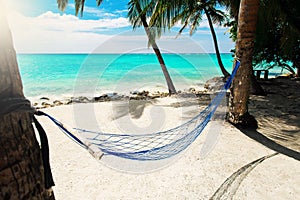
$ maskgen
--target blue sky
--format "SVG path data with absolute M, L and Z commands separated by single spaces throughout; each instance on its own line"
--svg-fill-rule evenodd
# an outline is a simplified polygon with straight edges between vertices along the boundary
M 147 38 L 142 28 L 133 31 L 131 26 L 127 18 L 127 7 L 128 0 L 104 0 L 100 7 L 96 7 L 96 0 L 86 0 L 83 17 L 75 17 L 74 1 L 70 0 L 66 10 L 62 13 L 57 7 L 56 0 L 28 0 L 24 1 L 16 0 L 3 0 L 6 4 L 7 16 L 13 35 L 15 47 L 18 53 L 115 53 L 134 52 L 138 51 L 143 52 L 152 52 L 147 47 Z M 159 47 L 165 52 L 186 53 L 201 53 L 214 52 L 214 49 L 207 21 L 204 16 L 199 28 L 191 38 L 188 34 L 188 30 L 175 40 L 175 37 L 180 25 L 165 34 L 158 42 Z M 227 53 L 235 46 L 229 37 L 227 28 L 215 26 L 221 52 Z

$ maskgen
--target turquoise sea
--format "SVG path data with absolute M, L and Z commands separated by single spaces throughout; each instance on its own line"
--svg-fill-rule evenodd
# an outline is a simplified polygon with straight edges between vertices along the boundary
M 167 90 L 165 80 L 158 62 L 154 54 L 18 54 L 17 58 L 23 82 L 24 92 L 27 97 L 40 97 L 45 96 L 50 97 L 91 96 L 95 96 L 110 92 L 125 93 L 138 90 L 158 90 L 160 91 Z M 215 54 L 164 54 L 163 56 L 174 84 L 177 90 L 189 89 L 191 87 L 201 87 L 210 78 L 221 75 L 217 62 Z M 222 54 L 223 63 L 231 72 L 233 59 L 231 54 Z

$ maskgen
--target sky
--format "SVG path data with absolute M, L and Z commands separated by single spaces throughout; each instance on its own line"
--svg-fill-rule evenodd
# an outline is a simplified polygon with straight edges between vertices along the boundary
M 75 8 L 73 0 L 69 0 L 69 4 L 63 12 L 58 9 L 56 0 L 3 0 L 5 5 L 8 21 L 12 32 L 15 48 L 18 53 L 111 53 L 138 52 L 149 53 L 153 51 L 148 47 L 148 43 L 146 35 L 143 28 L 133 29 L 127 18 L 128 0 L 104 0 L 100 7 L 96 7 L 96 0 L 86 0 L 83 16 L 75 16 Z M 214 53 L 214 48 L 206 17 L 204 16 L 196 33 L 190 36 L 187 28 L 177 39 L 176 36 L 181 26 L 180 24 L 176 25 L 171 31 L 167 31 L 157 42 L 159 47 L 163 52 L 174 53 Z M 224 53 L 229 53 L 234 46 L 234 44 L 229 37 L 228 28 L 214 26 L 218 39 L 220 51 Z

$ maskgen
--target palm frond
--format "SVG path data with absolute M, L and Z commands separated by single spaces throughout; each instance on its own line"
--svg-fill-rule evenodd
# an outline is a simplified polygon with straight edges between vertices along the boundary
M 177 21 L 176 19 L 174 20 L 175 16 L 179 18 L 178 15 L 184 16 L 184 13 L 182 13 L 187 4 L 185 3 L 189 0 L 182 0 L 184 1 L 176 0 L 156 0 L 153 12 L 149 23 L 151 27 L 157 27 L 157 32 L 160 36 L 162 32 L 165 32 L 166 30 L 171 28 Z M 181 21 L 185 21 L 183 20 L 181 19 Z
M 75 15 L 78 16 L 79 12 L 81 17 L 83 16 L 83 15 L 85 0 L 75 0 Z M 62 11 L 64 11 L 68 3 L 68 0 L 57 0 L 58 8 Z M 104 1 L 102 0 L 96 0 L 96 1 L 97 6 L 101 6 L 99 5 Z
M 128 4 L 128 17 L 130 22 L 133 26 L 133 29 L 135 29 L 140 26 L 142 25 L 141 17 L 140 14 L 137 9 L 138 9 L 137 6 L 136 2 L 139 3 L 135 0 L 130 0 Z
M 177 39 L 179 37 L 188 24 L 188 20 L 187 19 L 184 23 L 184 24 L 177 34 L 176 37 Z
M 213 9 L 212 11 L 211 9 L 209 13 L 213 22 L 214 23 L 220 25 L 225 22 L 227 18 L 226 14 L 222 11 Z
M 100 6 L 103 1 L 104 0 L 96 0 L 97 6 Z
M 58 8 L 62 11 L 64 11 L 68 3 L 68 0 L 57 0 Z
M 77 17 L 80 10 L 80 16 L 82 17 L 83 16 L 84 4 L 85 0 L 75 0 L 75 14 Z
M 203 13 L 199 12 L 192 18 L 192 22 L 190 30 L 190 35 L 191 35 L 196 31 L 199 24 L 199 22 L 202 18 L 202 14 Z

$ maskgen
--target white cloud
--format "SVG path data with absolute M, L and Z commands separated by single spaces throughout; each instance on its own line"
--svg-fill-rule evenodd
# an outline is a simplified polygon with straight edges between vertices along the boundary
M 108 17 L 116 17 L 116 14 L 108 13 L 104 13 L 103 16 Z
M 41 26 L 45 26 L 49 29 L 53 28 L 54 30 L 59 28 L 65 31 L 85 31 L 89 30 L 91 31 L 96 30 L 100 28 L 119 28 L 131 26 L 127 19 L 123 17 L 108 19 L 109 18 L 94 20 L 83 20 L 78 18 L 73 15 L 69 15 L 65 14 L 62 15 L 49 11 L 35 18 L 32 19 Z
M 131 27 L 127 19 L 123 17 L 115 18 L 107 18 L 95 20 L 84 20 L 72 15 L 55 13 L 50 11 L 44 13 L 36 17 L 27 17 L 15 11 L 10 13 L 8 17 L 10 26 L 13 34 L 15 47 L 18 53 L 89 53 L 93 52 L 104 53 L 116 53 L 129 52 L 135 49 L 141 49 L 146 52 L 152 52 L 152 50 L 147 48 L 147 38 L 142 28 L 138 31 L 133 32 Z M 175 40 L 176 31 L 170 35 L 166 35 L 161 39 L 158 42 L 161 48 L 173 52 L 180 50 L 180 52 L 199 52 L 199 50 L 204 49 L 196 45 L 190 46 L 187 37 L 183 36 Z M 196 36 L 203 35 L 208 35 L 208 31 L 206 29 L 203 33 L 202 30 L 197 32 Z M 204 50 L 209 52 L 213 52 L 213 48 Z M 199 43 L 206 47 L 205 41 Z M 120 34 L 119 34 L 121 30 L 129 30 Z M 211 43 L 210 38 L 207 42 Z
M 126 9 L 122 9 L 124 10 L 119 10 L 113 11 L 116 13 L 120 14 L 127 13 L 129 11 Z
M 105 35 L 103 31 L 112 30 L 124 27 L 129 27 L 130 25 L 127 19 L 122 17 L 110 19 L 88 20 L 82 20 L 72 15 L 54 13 L 50 11 L 48 11 L 37 17 L 26 17 L 17 12 L 10 12 L 8 18 L 13 35 L 17 52 L 90 52 L 100 43 L 110 37 L 110 35 Z

